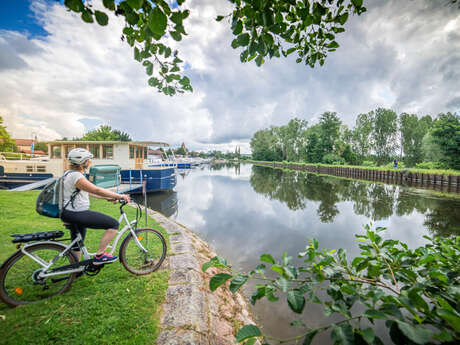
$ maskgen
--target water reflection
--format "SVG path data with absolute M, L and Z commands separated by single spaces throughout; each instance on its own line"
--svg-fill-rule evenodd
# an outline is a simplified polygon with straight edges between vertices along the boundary
M 260 254 L 269 253 L 279 258 L 284 251 L 293 256 L 304 249 L 307 243 L 306 239 L 314 237 L 318 239 L 321 247 L 331 249 L 344 248 L 350 258 L 357 254 L 359 249 L 353 235 L 364 232 L 362 225 L 372 220 L 379 226 L 387 226 L 388 230 L 381 235 L 385 238 L 403 241 L 413 248 L 427 243 L 422 235 L 441 234 L 439 235 L 460 234 L 459 199 L 438 197 L 428 192 L 404 187 L 315 175 L 301 172 L 289 172 L 277 169 L 253 166 L 249 164 L 222 164 L 217 166 L 208 166 L 190 170 L 188 175 L 178 177 L 175 195 L 170 198 L 176 198 L 175 209 L 171 217 L 190 228 L 207 242 L 237 270 L 248 271 L 258 265 Z M 279 337 L 289 337 L 299 332 L 288 324 L 298 317 L 292 313 L 285 302 L 285 298 L 274 304 L 263 301 L 257 302 L 254 311 L 261 326 L 270 334 Z M 309 324 L 319 326 L 325 323 L 322 311 L 316 305 L 307 307 L 302 317 Z M 152 194 L 149 198 L 149 205 L 154 208 L 159 204 L 151 201 L 162 197 Z M 328 336 L 315 339 L 315 344 L 329 344 Z
M 147 194 L 147 204 L 149 208 L 159 212 L 168 217 L 172 217 L 177 215 L 178 207 L 178 203 L 177 192 L 173 191 L 163 191 L 161 192 L 151 193 Z M 144 205 L 144 197 L 141 195 L 132 195 L 133 199 L 140 204 Z
M 257 166 L 253 166 L 250 184 L 255 191 L 268 197 L 272 200 L 278 200 L 286 204 L 290 210 L 301 210 L 307 208 L 307 201 L 318 201 L 317 214 L 321 222 L 333 222 L 339 211 L 336 205 L 340 202 L 352 201 L 354 214 L 363 215 L 374 221 L 386 219 L 395 214 L 399 216 L 409 215 L 415 211 L 426 215 L 424 224 L 433 234 L 444 236 L 452 234 L 460 234 L 460 223 L 459 202 L 430 195 L 418 194 L 413 190 L 398 186 L 343 179 L 333 177 L 321 176 L 300 172 L 283 170 Z

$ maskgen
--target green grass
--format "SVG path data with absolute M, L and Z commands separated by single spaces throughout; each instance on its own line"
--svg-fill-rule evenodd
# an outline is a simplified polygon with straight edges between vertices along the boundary
M 161 270 L 145 276 L 135 276 L 126 271 L 120 263 L 114 263 L 104 268 L 97 276 L 91 277 L 85 275 L 75 280 L 70 289 L 64 294 L 41 302 L 12 309 L 0 302 L 0 344 L 154 344 L 159 331 L 159 315 L 168 284 L 169 274 L 167 270 Z M 0 262 L 2 262 L 16 250 L 15 245 L 11 243 L 10 234 L 57 230 L 65 230 L 67 239 L 68 231 L 62 226 L 60 220 L 38 215 L 35 211 L 35 199 L 39 192 L 16 192 L 0 191 Z M 102 200 L 91 199 L 91 209 L 108 214 L 118 219 L 119 215 L 118 206 Z M 90 252 L 95 252 L 103 230 L 88 229 L 86 243 Z M 135 208 L 125 207 L 130 220 L 135 217 Z M 149 218 L 149 227 L 159 228 L 167 239 L 167 233 Z
M 414 173 L 419 173 L 437 175 L 447 175 L 460 176 L 460 171 L 451 169 L 427 169 L 411 168 L 397 169 L 382 167 L 363 166 L 347 165 L 336 165 L 317 163 L 291 162 L 283 161 L 284 162 L 261 161 L 247 160 L 250 162 L 255 164 L 260 163 L 273 163 L 287 165 L 293 164 L 294 165 L 306 166 L 310 166 L 333 167 L 358 168 L 364 170 L 392 171 L 402 171 Z

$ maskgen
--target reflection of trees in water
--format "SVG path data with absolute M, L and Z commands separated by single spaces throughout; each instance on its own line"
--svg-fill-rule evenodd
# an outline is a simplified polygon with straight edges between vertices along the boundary
M 420 195 L 393 185 L 373 183 L 365 183 L 354 180 L 346 180 L 324 176 L 257 166 L 253 166 L 250 181 L 252 187 L 257 193 L 265 195 L 271 199 L 278 200 L 284 203 L 292 210 L 304 209 L 307 205 L 307 200 L 320 202 L 316 212 L 322 222 L 332 222 L 339 213 L 337 203 L 343 201 L 352 201 L 353 209 L 356 214 L 365 216 L 375 221 L 388 218 L 395 213 L 399 216 L 408 215 L 415 211 L 425 215 L 425 225 L 433 234 L 443 236 L 460 233 L 460 202 L 455 200 L 433 198 L 432 196 Z

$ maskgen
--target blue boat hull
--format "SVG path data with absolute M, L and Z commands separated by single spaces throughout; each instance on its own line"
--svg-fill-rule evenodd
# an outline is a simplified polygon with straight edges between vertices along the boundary
M 169 190 L 173 189 L 176 184 L 175 168 L 166 168 L 168 169 L 148 170 L 133 169 L 129 170 L 121 170 L 121 182 L 124 184 L 141 184 L 146 180 L 146 189 L 147 193 L 151 192 Z M 137 188 L 133 189 L 128 193 L 133 194 L 142 193 L 142 187 Z
M 47 179 L 54 176 L 52 174 L 46 173 L 7 173 L 0 177 L 0 189 L 11 189 L 32 183 Z
M 189 163 L 177 163 L 177 168 L 180 169 L 191 169 L 191 164 Z

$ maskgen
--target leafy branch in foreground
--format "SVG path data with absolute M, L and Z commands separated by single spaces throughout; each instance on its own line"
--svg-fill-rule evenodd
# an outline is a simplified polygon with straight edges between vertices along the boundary
M 251 297 L 251 303 L 255 304 L 257 300 L 264 298 L 272 302 L 278 301 L 282 294 L 293 313 L 302 314 L 307 302 L 322 305 L 325 316 L 339 315 L 341 320 L 318 327 L 310 327 L 301 320 L 294 321 L 291 326 L 300 326 L 303 330 L 299 335 L 288 339 L 279 339 L 264 335 L 256 325 L 245 325 L 237 333 L 237 342 L 253 345 L 258 338 L 277 343 L 300 342 L 305 345 L 309 345 L 317 334 L 329 330 L 333 344 L 383 344 L 382 340 L 376 335 L 373 328 L 365 326 L 367 320 L 373 324 L 377 320 L 384 320 L 391 339 L 396 344 L 438 344 L 457 343 L 460 339 L 460 268 L 458 264 L 460 257 L 460 237 L 427 239 L 429 243 L 414 250 L 409 249 L 406 244 L 395 240 L 384 240 L 380 234 L 385 228 L 371 229 L 371 225 L 365 225 L 366 235 L 355 235 L 361 250 L 360 255 L 349 261 L 344 249 L 328 251 L 320 248 L 317 239 L 310 240 L 304 252 L 298 254 L 301 264 L 295 266 L 285 252 L 278 262 L 269 254 L 263 254 L 260 258 L 262 263 L 246 274 L 218 273 L 211 278 L 209 288 L 213 291 L 230 280 L 229 289 L 234 293 L 251 278 L 260 281 Z M 210 267 L 228 267 L 224 259 L 215 257 L 201 267 L 204 272 Z
M 218 16 L 215 20 L 220 21 L 227 17 L 231 19 L 231 28 L 235 38 L 231 44 L 233 48 L 243 47 L 240 57 L 241 62 L 254 60 L 258 66 L 263 65 L 265 57 L 285 57 L 294 52 L 298 53 L 297 63 L 303 62 L 313 68 L 317 63 L 323 65 L 328 53 L 336 50 L 339 46 L 336 40 L 336 35 L 345 31 L 344 26 L 351 14 L 363 14 L 367 9 L 363 6 L 363 0 L 287 0 L 230 0 L 234 6 L 233 12 L 225 16 Z M 180 42 L 186 33 L 184 23 L 191 11 L 181 8 L 185 0 L 170 2 L 163 0 L 102 0 L 105 10 L 94 10 L 91 2 L 87 0 L 64 0 L 65 6 L 71 11 L 80 14 L 83 21 L 89 23 L 97 22 L 101 26 L 108 26 L 109 18 L 105 11 L 124 17 L 125 25 L 121 38 L 133 48 L 134 58 L 145 66 L 149 79 L 149 85 L 170 96 L 187 91 L 193 91 L 189 78 L 183 75 L 182 61 L 178 56 L 178 51 L 160 42 L 169 37 Z

